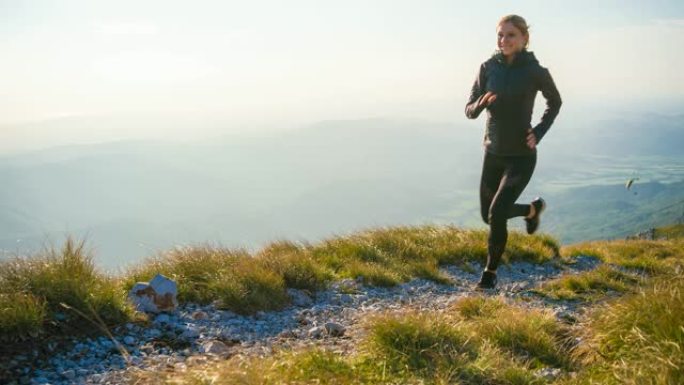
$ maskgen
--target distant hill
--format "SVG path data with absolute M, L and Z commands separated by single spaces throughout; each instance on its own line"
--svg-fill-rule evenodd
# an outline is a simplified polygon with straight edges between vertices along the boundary
M 98 250 L 98 262 L 113 268 L 178 244 L 209 242 L 255 248 L 277 238 L 303 238 L 311 240 L 378 225 L 449 223 L 469 227 L 484 226 L 479 215 L 478 189 L 482 157 L 482 122 L 439 123 L 416 120 L 368 119 L 349 121 L 326 121 L 279 134 L 222 137 L 211 141 L 182 143 L 143 141 L 128 141 L 59 147 L 0 158 L 0 253 L 31 252 L 48 241 L 60 243 L 66 233 L 88 237 Z M 684 154 L 659 155 L 677 136 L 678 117 L 651 118 L 652 123 L 663 125 L 663 130 L 649 129 L 649 138 L 661 138 L 664 148 L 644 146 L 643 155 L 629 154 L 607 155 L 601 145 L 618 143 L 611 140 L 597 141 L 561 125 L 546 137 L 540 148 L 538 167 L 521 201 L 542 193 L 551 204 L 542 229 L 559 237 L 563 242 L 622 236 L 655 224 L 675 221 L 682 186 L 670 183 L 684 180 Z M 631 147 L 638 147 L 644 133 L 638 131 L 638 121 L 623 131 L 621 123 L 606 123 L 594 136 L 632 138 Z M 633 188 L 639 195 L 628 195 L 623 182 L 636 172 L 641 177 Z M 522 221 L 511 221 L 511 229 L 522 229 Z M 577 129 L 586 134 L 587 126 Z
M 684 182 L 666 184 L 653 182 L 635 185 L 628 191 L 624 185 L 601 185 L 572 188 L 551 197 L 543 231 L 558 234 L 564 244 L 588 240 L 622 238 L 645 229 L 684 221 Z

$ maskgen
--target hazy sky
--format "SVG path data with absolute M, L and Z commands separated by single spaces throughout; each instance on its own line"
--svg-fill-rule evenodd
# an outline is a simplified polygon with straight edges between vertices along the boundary
M 591 103 L 617 105 L 638 100 L 681 100 L 684 96 L 684 72 L 679 68 L 684 59 L 684 6 L 682 1 L 549 1 L 485 2 L 445 0 L 400 1 L 396 0 L 184 1 L 33 1 L 0 0 L 0 126 L 72 116 L 121 117 L 154 116 L 176 121 L 199 119 L 242 125 L 291 125 L 324 119 L 349 119 L 382 116 L 414 117 L 452 121 L 463 119 L 463 106 L 479 64 L 495 50 L 495 22 L 505 14 L 516 13 L 525 17 L 531 26 L 531 49 L 553 75 L 567 106 Z

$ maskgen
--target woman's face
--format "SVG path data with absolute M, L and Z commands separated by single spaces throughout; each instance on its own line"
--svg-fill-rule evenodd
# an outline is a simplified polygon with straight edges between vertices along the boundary
M 497 28 L 497 45 L 504 55 L 508 56 L 522 50 L 525 45 L 526 40 L 521 31 L 510 22 L 500 24 Z

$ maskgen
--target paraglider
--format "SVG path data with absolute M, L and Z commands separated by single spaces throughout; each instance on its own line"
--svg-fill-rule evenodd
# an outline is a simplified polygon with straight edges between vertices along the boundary
M 627 181 L 625 186 L 628 191 L 630 190 L 634 182 L 640 178 L 636 177 L 635 178 L 631 178 Z M 634 191 L 634 195 L 637 195 L 637 193 L 638 192 Z

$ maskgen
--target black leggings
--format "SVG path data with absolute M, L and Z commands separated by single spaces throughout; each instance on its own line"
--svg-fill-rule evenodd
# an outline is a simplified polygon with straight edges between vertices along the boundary
M 485 151 L 480 187 L 481 216 L 484 222 L 490 225 L 490 231 L 488 239 L 488 247 L 487 270 L 493 270 L 497 268 L 507 242 L 507 219 L 522 216 L 529 216 L 531 204 L 519 204 L 515 203 L 528 183 L 533 173 L 536 164 L 537 154 L 517 156 L 504 156 L 492 154 Z

